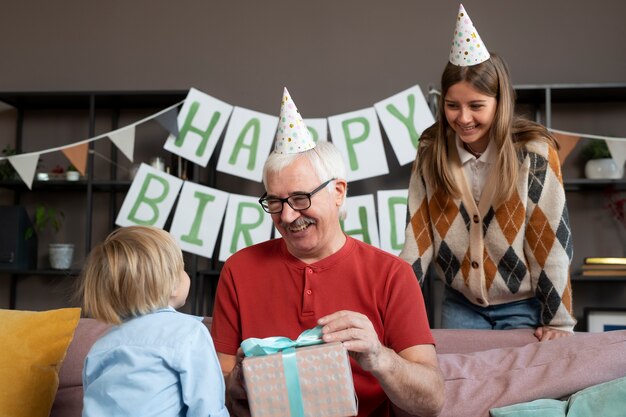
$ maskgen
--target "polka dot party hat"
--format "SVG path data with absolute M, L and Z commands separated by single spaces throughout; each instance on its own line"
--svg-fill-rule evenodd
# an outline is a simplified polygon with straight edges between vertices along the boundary
M 279 122 L 276 136 L 274 152 L 281 154 L 291 154 L 303 152 L 314 148 L 316 144 L 312 137 L 288 91 L 285 87 L 281 103 L 281 109 Z
M 460 66 L 472 66 L 483 62 L 489 59 L 490 55 L 486 47 L 482 41 L 469 16 L 461 3 L 459 9 L 449 59 L 450 63 Z

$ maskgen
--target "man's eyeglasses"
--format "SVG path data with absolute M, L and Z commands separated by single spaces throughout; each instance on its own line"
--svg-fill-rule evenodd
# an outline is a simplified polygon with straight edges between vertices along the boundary
M 311 205 L 311 197 L 324 188 L 331 182 L 337 178 L 331 178 L 309 193 L 296 193 L 284 198 L 268 197 L 266 192 L 258 201 L 266 212 L 272 214 L 277 214 L 282 212 L 284 203 L 287 203 L 294 211 L 300 211 L 308 209 Z

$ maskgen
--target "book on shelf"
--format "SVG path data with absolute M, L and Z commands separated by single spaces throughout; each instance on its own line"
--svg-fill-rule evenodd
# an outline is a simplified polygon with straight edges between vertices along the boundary
M 586 257 L 584 260 L 584 264 L 589 265 L 593 264 L 594 265 L 626 265 L 626 258 L 622 257 Z
M 592 269 L 590 270 L 582 270 L 582 276 L 626 276 L 626 269 Z
M 581 267 L 583 271 L 590 270 L 626 270 L 626 263 L 625 265 L 617 264 L 583 264 Z

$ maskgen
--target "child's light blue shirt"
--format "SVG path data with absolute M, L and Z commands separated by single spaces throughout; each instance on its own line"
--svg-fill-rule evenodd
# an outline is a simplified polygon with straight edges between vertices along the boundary
M 94 344 L 86 358 L 83 373 L 84 400 L 83 417 L 149 416 L 172 417 L 186 417 L 229 416 L 225 404 L 225 390 L 223 377 L 210 334 L 199 318 L 177 312 L 172 308 L 165 308 L 133 319 L 114 327 Z

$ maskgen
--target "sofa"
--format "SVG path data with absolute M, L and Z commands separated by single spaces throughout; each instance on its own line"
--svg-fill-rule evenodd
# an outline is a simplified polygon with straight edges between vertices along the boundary
M 440 364 L 446 383 L 446 402 L 441 416 L 488 416 L 491 408 L 543 398 L 563 398 L 585 388 L 626 376 L 626 331 L 599 333 L 578 333 L 572 337 L 549 342 L 538 343 L 531 330 L 522 329 L 501 331 L 467 330 L 449 330 L 433 329 Z M 108 326 L 92 319 L 80 318 L 59 373 L 59 385 L 50 415 L 52 417 L 77 417 L 81 416 L 82 400 L 81 374 L 84 359 L 93 342 L 108 330 Z M 395 417 L 408 417 L 402 410 L 394 409 Z M 211 319 L 207 317 L 203 321 L 209 328 Z

